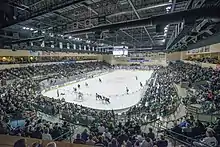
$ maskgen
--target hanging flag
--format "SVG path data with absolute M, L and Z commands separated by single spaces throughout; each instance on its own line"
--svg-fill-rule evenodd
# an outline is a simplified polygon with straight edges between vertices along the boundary
M 59 46 L 61 50 L 63 47 L 63 46 L 62 42 L 59 42 Z
M 43 41 L 42 40 L 41 47 L 45 47 L 45 42 Z

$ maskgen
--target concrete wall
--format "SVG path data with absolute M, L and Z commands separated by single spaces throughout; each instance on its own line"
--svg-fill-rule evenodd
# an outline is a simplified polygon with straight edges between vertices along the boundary
M 168 53 L 166 56 L 166 60 L 169 61 L 181 60 L 181 52 L 174 52 L 172 53 Z
M 34 52 L 26 50 L 18 50 L 14 51 L 5 49 L 0 49 L 0 56 L 70 56 L 68 57 L 73 56 L 73 57 L 76 56 L 88 56 L 90 57 L 95 56 L 99 57 L 97 56 L 101 56 L 100 54 L 96 54 L 80 53 L 74 53 L 58 52 L 54 52 L 38 51 Z
M 210 46 L 210 50 L 212 53 L 216 52 L 220 52 L 220 43 L 216 44 L 214 44 Z
M 192 61 L 182 60 L 183 62 L 193 64 L 198 65 L 205 68 L 211 68 L 215 69 L 219 68 L 219 65 L 217 64 L 204 63 L 200 62 L 196 62 Z

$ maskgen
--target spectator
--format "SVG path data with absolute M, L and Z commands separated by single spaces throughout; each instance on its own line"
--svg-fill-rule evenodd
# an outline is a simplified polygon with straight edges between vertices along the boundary
M 94 145 L 95 143 L 94 139 L 93 141 L 93 136 L 91 135 L 89 135 L 88 140 L 86 142 L 87 145 Z
M 38 127 L 37 126 L 36 131 L 33 132 L 31 136 L 33 138 L 42 139 L 42 135 L 40 127 Z
M 26 142 L 26 140 L 24 139 L 20 139 L 18 140 L 14 143 L 14 147 L 27 147 Z
M 57 146 L 55 142 L 51 142 L 47 144 L 46 147 L 57 147 Z
M 156 141 L 156 145 L 159 147 L 167 147 L 168 145 L 168 141 L 164 139 L 166 138 L 162 135 L 160 136 L 160 140 Z
M 151 128 L 149 128 L 149 134 L 148 132 L 147 136 L 154 141 L 155 139 L 155 134 L 153 133 L 153 129 Z
M 100 124 L 100 126 L 98 126 L 98 131 L 99 135 L 102 135 L 105 131 L 105 126 L 104 128 L 103 124 Z
M 32 147 L 43 147 L 42 144 L 42 142 L 40 141 L 36 141 L 38 142 L 34 142 L 32 145 Z
M 120 147 L 123 143 L 123 142 L 128 140 L 128 138 L 127 133 L 126 135 L 124 131 L 122 131 L 120 135 L 119 135 L 117 139 Z
M 118 143 L 116 139 L 114 138 L 113 137 L 110 143 L 109 141 L 108 147 L 118 147 Z
M 81 140 L 81 136 L 82 135 L 78 134 L 77 133 L 76 138 L 73 143 L 80 144 L 85 144 L 85 142 L 82 138 Z
M 111 140 L 112 135 L 111 134 L 108 130 L 108 128 L 106 128 L 104 134 L 103 132 L 103 136 L 109 140 Z
M 49 133 L 49 129 L 47 129 L 49 128 L 45 129 L 43 134 L 42 135 L 42 139 L 45 140 L 52 140 L 52 138 L 50 134 Z
M 214 138 L 214 133 L 215 133 L 213 129 L 209 128 L 208 128 L 206 132 L 206 136 L 208 137 L 203 138 L 201 142 L 193 142 L 193 144 L 197 147 L 206 147 L 207 145 L 212 147 L 216 147 L 218 143 L 215 137 Z
M 98 146 L 105 147 L 103 140 L 103 138 L 104 137 L 100 136 L 99 135 L 98 140 L 95 144 L 95 146 Z
M 87 132 L 87 129 L 85 129 L 81 135 L 81 138 L 85 141 L 87 141 L 89 136 Z
M 142 147 L 153 147 L 153 140 L 152 142 L 151 138 L 147 137 L 142 141 L 141 146 Z

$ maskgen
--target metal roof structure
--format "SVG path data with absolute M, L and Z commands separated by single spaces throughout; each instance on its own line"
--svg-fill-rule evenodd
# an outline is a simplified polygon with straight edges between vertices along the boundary
M 220 42 L 220 29 L 219 25 L 220 19 L 220 0 L 4 0 L 0 2 L 1 19 L 0 28 L 0 46 L 4 48 L 15 49 L 19 49 L 61 51 L 98 52 L 106 52 L 105 48 L 118 45 L 128 46 L 130 51 L 140 52 L 145 51 L 171 51 L 191 49 L 215 43 Z

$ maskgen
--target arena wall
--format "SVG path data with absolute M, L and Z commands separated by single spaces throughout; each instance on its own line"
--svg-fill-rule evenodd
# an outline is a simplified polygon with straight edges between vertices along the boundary
M 172 61 L 181 60 L 181 52 L 174 52 L 172 53 L 168 53 L 166 59 L 168 61 Z
M 34 52 L 29 50 L 18 50 L 14 51 L 6 49 L 0 49 L 0 56 L 54 56 L 52 57 L 57 56 L 74 56 L 72 57 L 77 56 L 94 56 L 98 58 L 101 58 L 102 55 L 101 54 L 97 54 L 83 53 L 74 53 L 58 52 L 54 52 L 38 51 Z
M 134 58 L 130 57 L 113 57 L 112 55 L 111 60 L 110 62 L 110 59 L 108 63 L 110 63 L 112 65 L 129 65 L 133 64 L 146 65 L 158 65 L 167 66 L 166 60 L 159 60 L 161 59 L 155 60 L 150 60 L 147 58 L 141 58 L 141 60 L 138 60 L 138 57 L 135 61 Z
M 192 64 L 202 66 L 200 67 L 209 68 L 217 69 L 218 70 L 219 69 L 219 65 L 217 64 L 204 63 L 200 62 L 196 62 L 192 61 L 182 60 L 183 62 Z

